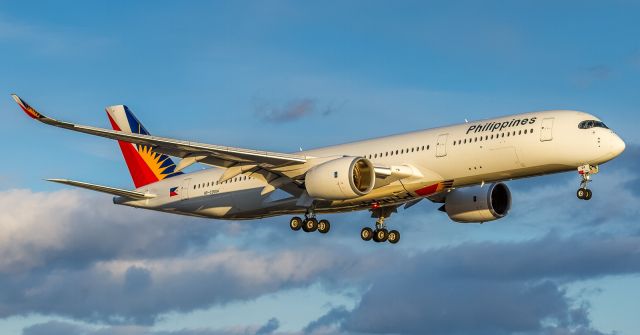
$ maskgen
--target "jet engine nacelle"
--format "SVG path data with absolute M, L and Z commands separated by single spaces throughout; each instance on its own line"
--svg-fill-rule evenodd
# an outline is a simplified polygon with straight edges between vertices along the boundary
M 313 167 L 306 173 L 305 180 L 306 189 L 309 195 L 313 198 L 328 200 L 344 200 L 354 198 L 368 194 L 373 188 L 375 184 L 375 172 L 373 164 L 367 159 L 360 157 L 343 157 L 326 162 Z
M 448 193 L 445 200 L 445 205 L 440 209 L 446 212 L 451 220 L 461 223 L 480 223 L 499 219 L 507 215 L 511 205 L 511 194 L 507 186 L 502 183 L 456 189 Z

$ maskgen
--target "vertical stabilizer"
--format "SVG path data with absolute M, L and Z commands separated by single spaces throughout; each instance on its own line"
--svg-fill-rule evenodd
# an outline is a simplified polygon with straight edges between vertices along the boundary
M 175 164 L 171 158 L 167 155 L 155 152 L 151 146 L 139 145 L 122 141 L 118 141 L 120 147 L 136 188 L 138 188 L 173 176 L 182 174 L 182 172 L 175 172 Z M 106 107 L 107 114 L 114 130 L 133 133 L 149 135 L 149 133 L 142 124 L 129 109 L 127 106 L 121 105 Z

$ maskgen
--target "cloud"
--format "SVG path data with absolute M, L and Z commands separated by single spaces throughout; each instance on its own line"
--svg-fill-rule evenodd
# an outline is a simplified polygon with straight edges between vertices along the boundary
M 370 287 L 354 310 L 335 309 L 308 325 L 306 329 L 310 334 L 321 326 L 340 324 L 337 328 L 351 333 L 456 334 L 512 334 L 516 333 L 581 334 L 600 334 L 589 325 L 589 305 L 572 299 L 563 287 L 568 283 L 607 276 L 640 273 L 640 236 L 604 236 L 582 235 L 560 238 L 552 234 L 543 238 L 522 242 L 476 242 L 430 250 L 401 259 L 385 268 L 385 272 L 373 279 Z
M 279 328 L 280 326 L 279 320 L 275 318 L 271 318 L 267 323 L 261 327 L 256 331 L 256 335 L 267 335 L 271 334 Z
M 309 116 L 313 114 L 316 108 L 316 101 L 309 98 L 304 98 L 291 101 L 281 107 L 277 107 L 263 100 L 254 99 L 255 113 L 261 120 L 275 123 L 295 121 L 306 116 Z
M 338 326 L 349 316 L 350 312 L 343 306 L 333 308 L 328 312 L 316 320 L 309 323 L 303 330 L 304 334 L 315 334 L 332 333 L 336 331 L 336 326 Z
M 153 330 L 152 328 L 139 326 L 120 326 L 98 327 L 91 327 L 68 322 L 52 321 L 36 324 L 23 329 L 22 335 L 269 335 L 274 333 L 279 327 L 279 321 L 273 317 L 263 325 L 259 326 L 241 326 L 218 329 L 207 328 L 195 329 L 185 329 L 173 331 L 169 331 Z
M 266 252 L 244 251 L 231 249 L 183 258 L 97 262 L 88 268 L 78 269 L 53 269 L 46 273 L 33 273 L 28 276 L 15 276 L 0 278 L 0 283 L 4 289 L 0 296 L 0 312 L 2 316 L 21 315 L 36 313 L 47 315 L 59 315 L 90 322 L 103 322 L 115 324 L 153 324 L 160 315 L 172 311 L 187 312 L 229 302 L 250 300 L 266 294 L 309 285 L 320 282 L 341 282 L 343 286 L 348 283 L 349 274 L 359 276 L 371 268 L 369 261 L 358 264 L 358 254 L 336 249 L 332 251 L 310 247 L 303 253 L 285 250 Z
M 42 267 L 49 268 L 56 266 L 81 268 L 100 260 L 136 258 L 153 258 L 178 255 L 194 247 L 205 246 L 209 240 L 218 234 L 221 228 L 206 221 L 111 205 L 111 198 L 78 191 L 32 192 L 28 190 L 8 190 L 0 192 L 0 255 L 0 273 L 11 274 L 34 270 Z
M 320 106 L 315 99 L 308 98 L 296 99 L 288 102 L 282 106 L 277 106 L 272 103 L 262 99 L 254 98 L 254 113 L 259 119 L 266 122 L 277 123 L 290 122 L 314 115 L 328 116 L 334 114 L 344 106 L 345 102 L 339 103 L 340 104 L 331 103 L 324 106 Z
M 544 334 L 598 334 L 589 321 L 589 305 L 570 296 L 565 288 L 573 283 L 608 276 L 640 273 L 640 232 L 630 224 L 638 201 L 624 183 L 637 177 L 633 169 L 638 146 L 629 146 L 627 155 L 607 165 L 606 173 L 598 175 L 598 184 L 608 188 L 602 194 L 616 194 L 628 200 L 594 198 L 591 210 L 577 209 L 564 216 L 568 206 L 539 207 L 543 199 L 559 204 L 567 194 L 558 194 L 558 186 L 522 188 L 533 219 L 550 218 L 545 227 L 583 225 L 582 233 L 571 230 L 515 241 L 456 242 L 443 247 L 414 249 L 384 248 L 370 256 L 370 249 L 352 245 L 355 240 L 327 239 L 298 244 L 296 239 L 259 239 L 259 235 L 269 235 L 274 232 L 260 224 L 260 234 L 243 236 L 252 241 L 239 247 L 224 243 L 212 247 L 211 240 L 222 241 L 234 233 L 236 225 L 213 224 L 209 221 L 112 206 L 108 198 L 75 191 L 45 192 L 14 190 L 0 192 L 0 273 L 0 317 L 31 314 L 54 315 L 94 323 L 109 323 L 112 331 L 151 333 L 150 326 L 167 312 L 184 313 L 232 302 L 248 301 L 264 295 L 319 284 L 328 291 L 361 293 L 359 302 L 352 310 L 337 306 L 300 331 L 310 334 L 371 332 L 509 334 L 514 332 Z M 274 320 L 258 327 L 240 326 L 265 335 L 279 330 L 280 320 Z M 594 213 L 609 216 L 607 226 L 584 224 Z M 51 323 L 51 327 L 73 335 L 67 324 Z M 209 334 L 215 330 L 185 330 L 186 334 Z M 624 203 L 622 212 L 610 201 Z M 93 334 L 91 329 L 79 332 Z
M 206 220 L 188 218 L 110 205 L 108 197 L 90 196 L 80 191 L 34 192 L 23 190 L 0 191 L 0 233 L 0 286 L 0 317 L 31 314 L 58 315 L 80 320 L 118 324 L 152 324 L 161 314 L 173 311 L 187 312 L 229 302 L 254 299 L 262 295 L 325 281 L 329 285 L 343 285 L 367 272 L 374 260 L 362 260 L 360 255 L 345 247 L 336 246 L 328 250 L 321 244 L 305 247 L 302 253 L 286 247 L 271 247 L 266 252 L 255 249 L 243 250 L 227 246 L 210 247 L 208 242 L 220 234 L 231 235 L 233 230 L 225 230 L 223 225 Z

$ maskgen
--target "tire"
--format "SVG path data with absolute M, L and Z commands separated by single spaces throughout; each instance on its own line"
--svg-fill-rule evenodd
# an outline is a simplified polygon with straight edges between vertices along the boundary
M 293 231 L 297 231 L 301 229 L 303 221 L 302 220 L 300 217 L 293 217 L 290 221 L 290 227 Z
M 578 198 L 584 200 L 587 192 L 586 193 L 586 189 L 582 188 L 579 188 L 576 194 Z
M 586 200 L 590 200 L 592 197 L 592 191 L 589 189 L 584 190 L 586 191 L 585 195 L 583 199 Z
M 325 234 L 329 232 L 330 228 L 330 222 L 327 220 L 320 220 L 318 223 L 318 229 L 317 229 L 320 233 Z
M 306 232 L 312 232 L 318 229 L 318 222 L 317 220 L 313 218 L 310 218 L 303 221 L 302 229 Z
M 361 235 L 362 240 L 366 241 L 370 241 L 373 237 L 374 234 L 372 229 L 368 227 L 364 227 L 361 231 L 360 237 Z
M 373 233 L 375 234 L 374 239 L 375 240 L 378 242 L 383 242 L 387 241 L 388 237 L 388 233 L 387 229 L 383 229 L 385 228 L 377 230 Z
M 400 234 L 397 230 L 393 230 L 389 232 L 387 240 L 391 243 L 394 244 L 398 243 L 400 239 Z

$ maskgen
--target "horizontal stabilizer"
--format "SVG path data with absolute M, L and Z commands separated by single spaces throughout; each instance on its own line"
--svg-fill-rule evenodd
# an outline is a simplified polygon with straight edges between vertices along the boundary
M 46 179 L 49 181 L 68 185 L 87 189 L 91 190 L 105 193 L 113 195 L 125 197 L 133 199 L 148 199 L 156 197 L 156 195 L 135 191 L 121 189 L 105 186 L 98 185 L 82 182 L 63 179 Z

